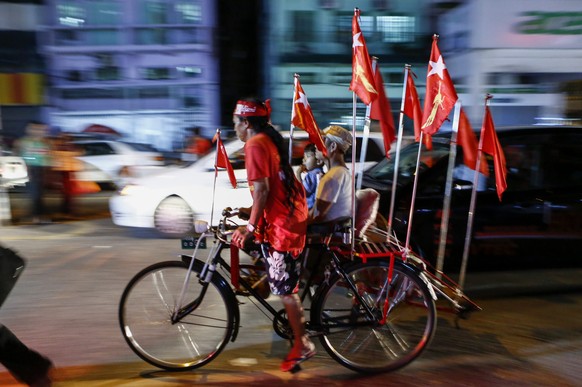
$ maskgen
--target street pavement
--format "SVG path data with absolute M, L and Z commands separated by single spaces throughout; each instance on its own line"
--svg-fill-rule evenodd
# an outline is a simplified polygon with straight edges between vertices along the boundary
M 173 258 L 181 252 L 178 241 L 152 237 L 146 233 L 120 228 L 113 224 L 97 201 L 84 215 L 89 220 L 57 222 L 45 225 L 20 224 L 0 227 L 0 242 L 19 251 L 28 261 L 28 266 L 0 312 L 0 321 L 15 331 L 26 343 L 51 357 L 55 363 L 55 386 L 272 386 L 370 386 L 387 385 L 410 386 L 426 385 L 521 386 L 579 386 L 582 379 L 582 325 L 579 312 L 582 308 L 580 286 L 582 270 L 566 270 L 522 272 L 518 277 L 513 273 L 468 274 L 465 290 L 484 309 L 465 320 L 457 320 L 454 315 L 440 312 L 436 336 L 426 353 L 402 370 L 382 375 L 363 376 L 341 367 L 318 345 L 318 354 L 305 364 L 301 372 L 293 374 L 279 372 L 279 363 L 288 351 L 287 343 L 273 333 L 270 321 L 246 299 L 241 298 L 241 327 L 238 340 L 229 344 L 216 360 L 198 370 L 181 373 L 160 371 L 138 359 L 122 340 L 117 321 L 117 306 L 121 292 L 133 274 L 149 264 Z M 18 386 L 8 373 L 0 371 L 0 386 Z

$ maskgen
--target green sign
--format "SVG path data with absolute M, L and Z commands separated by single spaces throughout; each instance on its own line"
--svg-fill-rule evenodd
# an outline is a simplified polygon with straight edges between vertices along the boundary
M 582 35 L 582 12 L 553 12 L 531 11 L 520 14 L 530 19 L 521 22 L 516 25 L 516 29 L 518 33 L 527 34 L 571 35 Z

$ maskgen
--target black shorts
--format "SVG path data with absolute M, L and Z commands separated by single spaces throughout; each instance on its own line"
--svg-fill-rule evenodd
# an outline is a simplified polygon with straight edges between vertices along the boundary
M 261 246 L 265 262 L 267 275 L 271 293 L 275 295 L 286 295 L 298 293 L 299 288 L 299 282 L 301 270 L 301 261 L 298 257 L 294 257 L 288 252 L 280 252 L 271 248 L 268 244 L 262 244 Z

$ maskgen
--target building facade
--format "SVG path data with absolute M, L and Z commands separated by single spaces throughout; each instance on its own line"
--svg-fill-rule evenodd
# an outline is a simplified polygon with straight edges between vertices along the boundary
M 298 74 L 307 95 L 317 121 L 322 128 L 333 122 L 352 126 L 353 94 L 349 89 L 352 76 L 352 21 L 354 13 L 354 3 L 350 1 L 334 0 L 323 0 L 317 1 L 297 0 L 267 2 L 271 18 L 267 57 L 270 80 L 270 96 L 272 100 L 274 122 L 281 123 L 288 129 L 291 114 L 294 74 Z M 436 5 L 427 0 L 364 0 L 357 3 L 361 13 L 360 26 L 364 35 L 369 54 L 378 58 L 378 65 L 383 77 L 387 94 L 397 121 L 401 98 L 405 64 L 411 64 L 418 77 L 416 81 L 420 91 L 425 82 L 428 57 L 430 53 L 431 25 L 429 16 Z M 358 99 L 357 128 L 362 129 L 365 107 Z
M 136 142 L 150 143 L 163 150 L 178 148 L 187 127 L 213 128 L 219 120 L 219 111 L 215 108 L 219 103 L 219 64 L 215 39 L 216 17 L 216 2 L 212 0 L 46 0 L 39 34 L 41 51 L 47 62 L 47 77 L 50 83 L 46 96 L 48 114 L 51 124 L 64 131 L 77 132 L 92 124 L 109 126 Z
M 578 0 L 554 0 L 550 2 L 542 0 L 468 0 L 442 16 L 439 23 L 443 36 L 441 50 L 460 97 L 474 121 L 482 118 L 484 98 L 488 92 L 495 96 L 490 102 L 496 125 L 537 124 L 567 122 L 579 122 L 582 117 L 582 76 L 580 68 L 582 61 L 582 2 Z
M 41 1 L 24 1 L 0 2 L 0 136 L 9 145 L 22 134 L 26 125 L 30 120 L 42 120 L 46 118 L 43 113 L 45 104 L 44 95 L 46 81 L 44 75 L 44 63 L 38 49 L 36 31 L 42 9 Z
M 320 127 L 333 122 L 352 126 L 353 94 L 349 89 L 352 73 L 351 24 L 355 3 L 345 0 L 46 0 L 0 2 L 0 104 L 4 134 L 13 135 L 23 128 L 27 119 L 40 119 L 64 131 L 77 132 L 92 124 L 111 126 L 132 141 L 150 143 L 163 150 L 179 149 L 189 127 L 200 126 L 208 136 L 218 127 L 231 128 L 231 112 L 237 97 L 252 95 L 271 100 L 273 108 L 272 122 L 283 130 L 290 127 L 294 74 L 298 74 Z M 578 0 L 518 0 L 507 2 L 500 0 L 443 1 L 439 0 L 360 0 L 361 26 L 370 54 L 377 57 L 395 119 L 398 123 L 405 64 L 411 64 L 419 94 L 423 100 L 432 35 L 438 33 L 440 46 L 460 98 L 476 128 L 480 123 L 485 93 L 494 94 L 491 105 L 496 125 L 530 124 L 558 119 L 571 119 L 582 116 L 582 83 L 578 66 L 582 57 L 582 3 Z M 357 129 L 362 127 L 365 108 L 358 100 Z M 412 131 L 412 123 L 405 119 L 405 131 Z

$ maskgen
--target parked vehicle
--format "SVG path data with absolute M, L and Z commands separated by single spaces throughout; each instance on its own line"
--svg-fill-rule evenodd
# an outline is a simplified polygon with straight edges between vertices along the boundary
M 16 156 L 0 154 L 0 187 L 5 188 L 11 188 L 15 186 L 24 186 L 28 181 L 28 175 L 26 163 L 23 158 Z
M 531 268 L 579 266 L 582 262 L 578 255 L 582 248 L 582 128 L 537 126 L 498 129 L 497 133 L 505 155 L 507 166 L 507 188 L 500 203 L 497 196 L 492 161 L 489 161 L 490 173 L 485 185 L 477 194 L 468 265 L 469 270 L 527 269 Z M 410 237 L 411 247 L 430 261 L 435 262 L 439 245 L 444 192 L 450 145 L 450 133 L 433 136 L 434 148 L 430 151 L 422 149 L 418 184 Z M 454 179 L 453 185 L 445 262 L 445 271 L 458 268 L 462 258 L 474 171 L 463 177 Z M 412 144 L 401 151 L 395 206 L 394 228 L 404 242 L 408 225 L 414 175 L 419 144 Z M 377 189 L 381 194 L 380 212 L 388 218 L 395 159 L 381 161 L 365 172 L 362 186 Z M 462 164 L 462 147 L 457 147 L 456 169 Z
M 187 233 L 191 230 L 194 220 L 199 219 L 210 221 L 212 208 L 220 210 L 226 207 L 250 206 L 252 202 L 248 186 L 244 161 L 244 143 L 236 139 L 225 143 L 225 147 L 234 170 L 237 182 L 237 188 L 233 189 L 225 171 L 219 172 L 215 186 L 214 179 L 215 171 L 214 167 L 216 155 L 215 150 L 193 163 L 183 166 L 167 166 L 163 172 L 140 178 L 132 179 L 129 183 L 110 198 L 110 210 L 114 224 L 122 226 L 151 228 L 170 236 L 179 236 Z M 370 165 L 384 157 L 382 137 L 378 132 L 370 136 L 367 149 L 367 161 Z M 298 131 L 294 133 L 292 164 L 297 167 L 302 161 L 304 148 L 308 141 L 306 132 Z M 358 154 L 362 141 L 357 141 Z M 211 221 L 218 222 L 216 214 Z M 289 138 L 289 133 L 283 133 L 284 137 Z
M 73 142 L 84 154 L 76 158 L 83 162 L 83 170 L 77 174 L 80 180 L 87 180 L 94 181 L 98 183 L 112 183 L 118 185 L 122 185 L 125 179 L 131 176 L 139 176 L 148 173 L 151 168 L 162 166 L 164 163 L 162 154 L 149 146 L 145 144 L 139 144 L 112 140 L 94 139 L 89 140 L 78 140 Z

